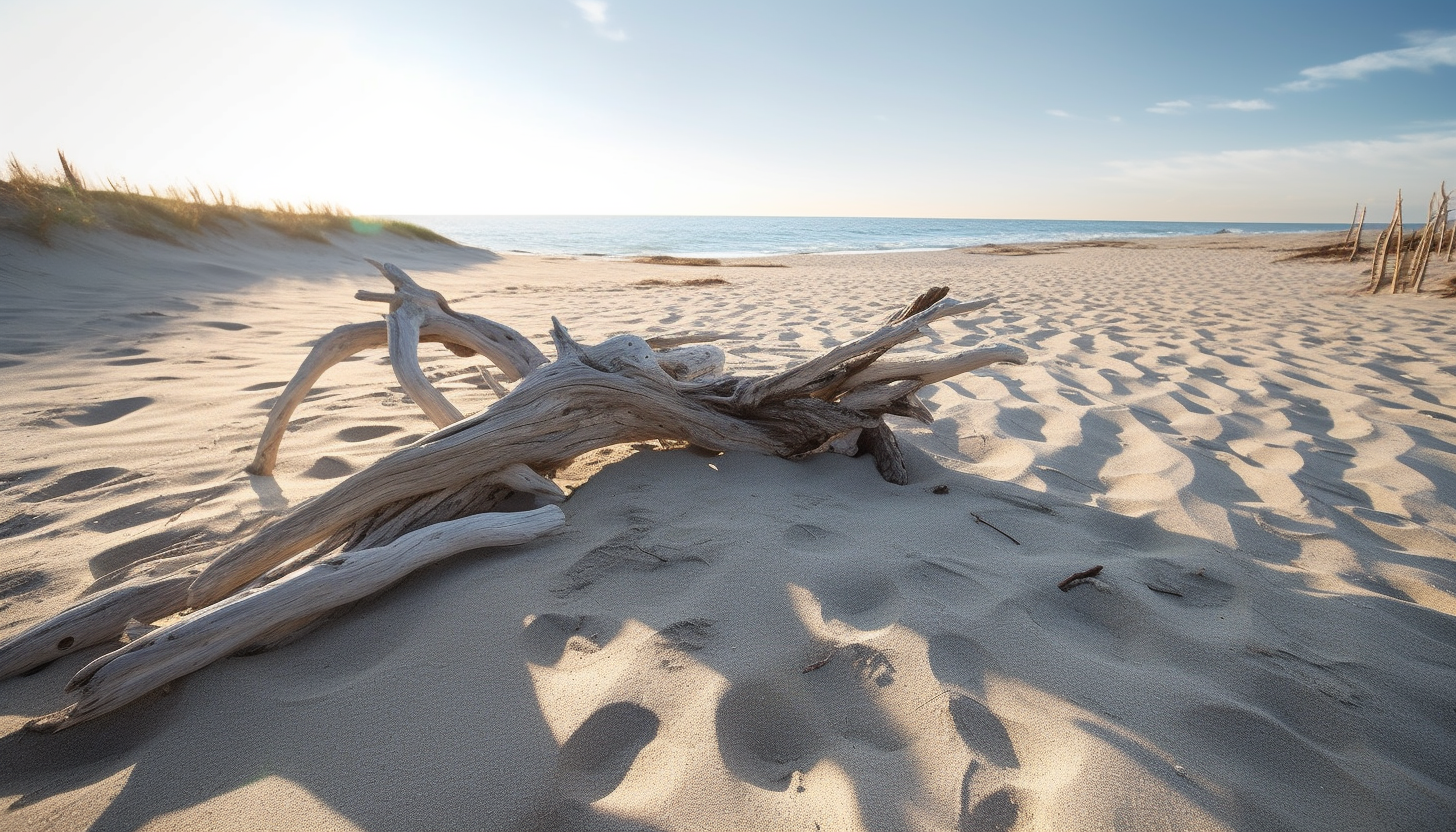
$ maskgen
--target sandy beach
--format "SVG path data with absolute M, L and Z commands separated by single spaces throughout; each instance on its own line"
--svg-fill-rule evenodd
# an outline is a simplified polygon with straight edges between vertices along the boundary
M 939 323 L 909 350 L 932 355 L 992 342 L 1025 349 L 1026 366 L 998 365 L 925 388 L 932 424 L 889 418 L 908 455 L 909 485 L 883 482 L 868 459 L 826 454 L 798 462 L 737 452 L 714 456 L 645 444 L 608 448 L 567 471 L 566 530 L 522 546 L 452 557 L 280 650 L 220 661 L 114 713 L 51 736 L 22 731 L 27 720 L 67 705 L 66 680 L 108 648 L 92 647 L 0 684 L 0 829 L 623 830 L 1436 830 L 1456 828 L 1456 345 L 1451 302 L 1428 295 L 1365 296 L 1358 264 L 1280 260 L 1316 237 L 1224 235 L 1081 246 L 770 258 L 776 268 L 662 266 L 607 259 L 497 254 L 382 235 L 321 245 L 257 230 L 175 246 L 109 232 L 63 229 L 53 248 L 0 232 L 0 640 L 63 610 L 98 578 L 157 553 L 208 553 L 434 430 L 375 351 L 331 369 L 296 414 L 272 478 L 245 474 L 271 403 L 317 338 L 340 324 L 377 319 L 382 307 L 353 299 L 355 289 L 388 289 L 363 257 L 395 263 L 459 308 L 513 326 L 548 351 L 553 314 L 582 342 L 691 329 L 725 331 L 729 370 L 741 375 L 770 372 L 868 332 L 927 287 L 947 285 L 956 298 L 998 297 L 983 313 Z M 425 344 L 424 372 L 465 414 L 496 401 L 474 360 Z M 1101 573 L 1063 593 L 1057 583 L 1097 564 Z

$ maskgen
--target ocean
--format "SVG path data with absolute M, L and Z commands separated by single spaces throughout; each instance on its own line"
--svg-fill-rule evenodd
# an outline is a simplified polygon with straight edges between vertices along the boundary
M 1225 232 L 1247 234 L 1335 231 L 1347 229 L 1345 224 L 1311 223 L 1236 223 L 1058 220 L 857 218 L 687 216 L 509 216 L 411 215 L 395 217 L 430 228 L 460 243 L 496 251 L 540 254 L 620 256 L 673 255 L 730 257 L 784 254 L 821 254 L 931 250 L 980 245 L 1093 239 L 1161 237 Z

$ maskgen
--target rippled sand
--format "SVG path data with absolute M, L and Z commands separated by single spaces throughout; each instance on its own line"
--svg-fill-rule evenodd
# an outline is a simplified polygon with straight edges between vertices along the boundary
M 722 343 L 737 374 L 769 371 L 866 332 L 929 285 L 1001 299 L 980 317 L 942 323 L 909 350 L 934 353 L 991 341 L 1025 347 L 1029 365 L 993 368 L 926 388 L 933 424 L 896 422 L 913 478 L 907 487 L 881 482 L 868 460 L 825 455 L 805 462 L 628 447 L 609 449 L 569 471 L 568 531 L 520 548 L 448 560 L 282 650 L 221 662 L 115 714 L 50 737 L 18 732 L 25 719 L 65 705 L 64 682 L 101 647 L 0 684 L 0 828 L 117 829 L 959 829 L 1435 830 L 1456 817 L 1456 336 L 1451 303 L 1428 296 L 1362 296 L 1359 265 L 1277 261 L 1308 238 L 1216 236 L 1114 246 L 774 258 L 783 268 L 685 267 L 480 253 L 378 239 L 331 248 L 243 234 L 184 249 L 95 233 L 47 250 L 0 236 L 0 638 L 61 609 L 96 578 L 159 551 L 205 553 L 431 430 L 377 353 L 335 367 L 297 413 L 274 479 L 244 475 L 270 402 L 320 334 L 383 309 L 351 298 L 355 288 L 385 288 L 359 256 L 391 260 L 466 310 L 510 324 L 544 345 L 553 313 L 581 340 L 699 328 L 736 333 Z M 476 362 L 425 346 L 424 369 L 463 412 L 494 401 Z M 1063 593 L 1057 582 L 1097 564 L 1100 575 Z

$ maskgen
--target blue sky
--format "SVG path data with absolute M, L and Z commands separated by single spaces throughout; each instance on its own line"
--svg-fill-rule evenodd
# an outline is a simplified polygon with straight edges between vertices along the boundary
M 59 147 L 88 174 L 162 186 L 195 182 L 232 190 L 245 200 L 329 201 L 371 213 L 737 214 L 1344 222 L 1357 200 L 1386 213 L 1398 187 L 1421 206 L 1444 177 L 1456 182 L 1456 3 L 1409 3 L 1383 9 L 1352 3 L 811 2 L 620 0 L 220 3 L 175 0 L 0 2 L 0 152 L 49 169 Z

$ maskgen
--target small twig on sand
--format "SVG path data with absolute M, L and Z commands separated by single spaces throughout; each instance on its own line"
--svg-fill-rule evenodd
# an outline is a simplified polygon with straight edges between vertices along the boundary
M 808 673 L 821 668 L 829 663 L 836 654 L 839 648 L 835 647 L 823 658 L 803 668 L 802 673 Z
M 1103 570 L 1103 565 L 1097 565 L 1086 570 L 1077 572 L 1058 583 L 1058 588 L 1065 593 L 1075 586 L 1099 574 Z
M 953 692 L 950 690 L 944 690 L 929 699 L 928 699 L 916 708 L 915 711 L 918 712 L 935 702 L 943 698 Z
M 977 523 L 985 525 L 991 528 L 999 533 L 1015 544 L 1020 545 L 1019 541 L 1004 531 L 1000 529 L 974 512 L 971 512 Z

